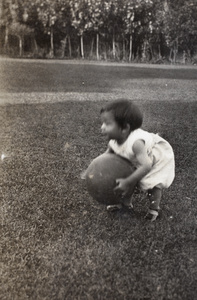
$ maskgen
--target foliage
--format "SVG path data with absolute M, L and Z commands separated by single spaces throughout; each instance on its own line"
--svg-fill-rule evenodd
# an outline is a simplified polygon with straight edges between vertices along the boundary
M 121 59 L 120 51 L 132 51 L 132 58 L 139 57 L 146 60 L 151 60 L 156 57 L 161 58 L 172 54 L 175 62 L 178 52 L 183 53 L 183 51 L 191 58 L 197 52 L 197 21 L 196 17 L 197 11 L 197 5 L 195 0 L 181 0 L 177 1 L 167 0 L 97 0 L 59 0 L 55 1 L 51 0 L 38 0 L 32 1 L 24 0 L 2 0 L 0 8 L 1 20 L 0 25 L 5 39 L 4 46 L 8 44 L 8 28 L 13 22 L 20 27 L 20 23 L 31 27 L 34 31 L 37 42 L 40 46 L 49 49 L 52 58 L 55 54 L 62 42 L 66 48 L 66 39 L 69 38 L 69 46 L 71 49 L 71 42 L 76 54 L 79 48 L 83 58 L 88 55 L 87 51 L 94 42 L 93 37 L 97 36 L 97 52 L 104 51 L 106 57 L 111 50 L 113 59 Z M 132 46 L 128 46 L 132 41 Z
M 196 17 L 197 13 L 197 5 L 194 1 L 190 0 L 185 1 L 179 0 L 176 5 L 171 1 L 168 5 L 164 20 L 164 32 L 166 39 L 167 44 L 172 47 L 176 43 L 186 50 L 194 51 L 193 44 L 196 44 L 197 38 L 197 21 Z

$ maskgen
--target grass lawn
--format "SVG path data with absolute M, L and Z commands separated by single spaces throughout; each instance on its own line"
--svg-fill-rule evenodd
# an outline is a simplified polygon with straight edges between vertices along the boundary
M 196 121 L 197 105 L 196 98 L 197 86 L 196 82 L 197 74 L 196 68 L 148 68 L 67 64 L 38 62 L 2 61 L 1 65 L 0 80 L 1 84 L 0 91 L 0 155 L 7 155 L 4 160 L 0 160 L 1 244 L 0 270 L 1 274 L 0 296 L 1 300 L 43 300 L 60 300 L 64 299 L 73 300 L 131 300 L 195 300 L 197 293 L 197 224 L 196 143 Z M 134 212 L 122 211 L 109 214 L 104 207 L 96 202 L 88 195 L 84 182 L 80 178 L 80 174 L 88 165 L 90 161 L 106 149 L 107 142 L 100 132 L 100 108 L 108 101 L 122 96 L 133 99 L 140 107 L 144 113 L 144 129 L 154 132 L 161 132 L 174 148 L 176 160 L 176 178 L 169 190 L 165 191 L 161 205 L 162 217 L 154 224 L 143 219 L 148 207 L 148 202 L 144 194 L 136 194 L 133 200 Z

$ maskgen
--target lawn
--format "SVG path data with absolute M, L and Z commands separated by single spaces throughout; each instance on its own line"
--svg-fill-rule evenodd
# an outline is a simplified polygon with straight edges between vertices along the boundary
M 98 300 L 169 300 L 195 300 L 197 293 L 197 251 L 196 146 L 197 72 L 196 68 L 164 68 L 99 65 L 18 61 L 1 61 L 0 116 L 0 153 L 8 156 L 0 161 L 1 221 L 1 255 L 0 268 L 1 276 L 0 295 L 2 300 L 49 300 Z M 153 132 L 160 132 L 171 144 L 174 149 L 176 161 L 176 177 L 172 186 L 164 194 L 161 205 L 162 216 L 157 222 L 151 223 L 143 219 L 148 207 L 148 202 L 144 193 L 136 194 L 133 199 L 134 213 L 125 210 L 109 214 L 104 207 L 96 202 L 89 196 L 84 183 L 80 178 L 80 174 L 96 156 L 106 150 L 107 142 L 100 132 L 100 108 L 108 101 L 119 97 L 131 98 L 138 104 L 144 113 L 144 121 L 143 128 Z

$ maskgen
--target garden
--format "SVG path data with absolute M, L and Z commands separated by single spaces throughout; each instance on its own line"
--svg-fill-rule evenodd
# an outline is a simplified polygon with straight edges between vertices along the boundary
M 195 299 L 197 292 L 197 248 L 196 149 L 197 76 L 196 67 L 155 66 L 87 63 L 83 62 L 43 61 L 3 59 L 1 63 L 0 80 L 0 124 L 0 164 L 1 240 L 1 276 L 0 295 L 2 300 L 42 300 L 85 299 L 138 300 L 182 300 Z M 81 172 L 88 166 L 92 159 L 104 152 L 107 146 L 107 140 L 101 135 L 100 109 L 107 102 L 119 98 L 131 99 L 139 105 L 144 114 L 143 128 L 152 132 L 158 132 L 171 143 L 175 153 L 176 165 L 176 176 L 173 184 L 164 194 L 161 204 L 162 212 L 161 218 L 152 223 L 143 218 L 149 205 L 145 194 L 139 193 L 133 196 L 134 211 L 107 212 L 105 207 L 91 198 L 87 191 L 85 183 L 80 177 Z

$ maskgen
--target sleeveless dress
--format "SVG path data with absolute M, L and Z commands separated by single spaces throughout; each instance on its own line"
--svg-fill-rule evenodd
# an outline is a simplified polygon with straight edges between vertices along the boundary
M 120 145 L 114 140 L 109 140 L 109 147 L 117 154 L 131 161 L 131 162 L 137 169 L 139 166 L 138 162 L 132 149 L 134 144 L 136 140 L 142 140 L 144 141 L 148 156 L 149 156 L 152 162 L 152 167 L 149 173 L 142 178 L 138 184 L 141 189 L 145 191 L 157 187 L 162 189 L 167 188 L 172 184 L 175 176 L 175 163 L 173 150 L 170 144 L 164 139 L 158 135 L 153 133 L 150 133 L 141 129 L 138 129 L 131 132 L 127 139 L 124 143 Z

